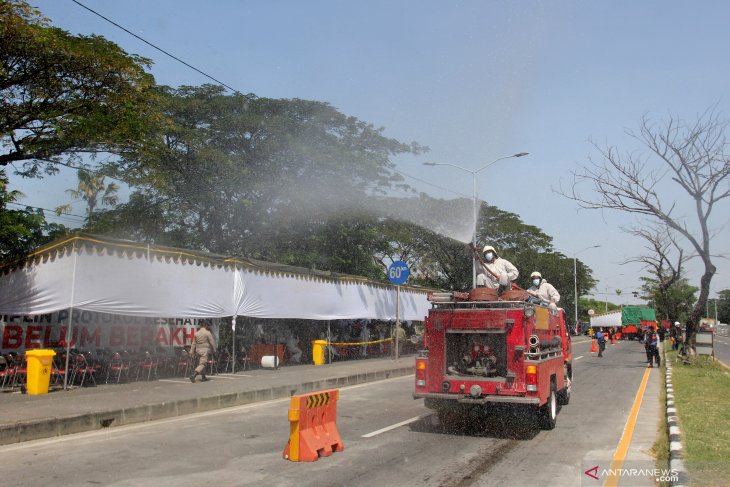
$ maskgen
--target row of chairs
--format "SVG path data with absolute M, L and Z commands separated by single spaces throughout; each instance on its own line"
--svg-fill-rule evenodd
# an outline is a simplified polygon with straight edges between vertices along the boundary
M 143 380 L 148 381 L 166 377 L 188 377 L 197 365 L 197 357 L 190 357 L 188 349 L 180 348 L 171 352 L 166 350 L 129 352 L 125 351 L 100 350 L 95 353 L 70 350 L 68 370 L 66 370 L 66 354 L 64 349 L 58 349 L 53 361 L 50 380 L 52 385 L 61 385 L 67 376 L 67 384 L 81 386 L 138 381 Z M 26 383 L 27 371 L 27 362 L 24 354 L 9 354 L 0 356 L 0 390 L 4 391 L 20 389 Z M 232 358 L 229 350 L 221 350 L 208 361 L 206 373 L 210 375 L 232 371 Z M 243 354 L 237 357 L 237 369 L 244 370 L 249 367 L 249 358 Z

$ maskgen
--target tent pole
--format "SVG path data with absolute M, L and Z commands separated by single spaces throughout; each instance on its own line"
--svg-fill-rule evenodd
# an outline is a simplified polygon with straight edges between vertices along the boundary
M 67 391 L 69 369 L 70 347 L 71 342 L 73 339 L 73 315 L 75 295 L 76 268 L 77 266 L 77 255 L 75 251 L 75 239 L 72 244 L 73 259 L 70 302 L 68 321 L 68 326 L 66 332 L 66 347 L 65 368 L 63 389 Z
M 236 315 L 232 316 L 232 323 L 231 327 L 232 331 L 232 373 L 235 374 L 235 367 L 236 363 L 235 358 L 235 351 L 236 329 Z
M 327 343 L 328 363 L 331 364 L 332 362 L 332 353 L 330 344 L 331 340 L 331 333 L 330 326 L 331 320 L 327 320 Z

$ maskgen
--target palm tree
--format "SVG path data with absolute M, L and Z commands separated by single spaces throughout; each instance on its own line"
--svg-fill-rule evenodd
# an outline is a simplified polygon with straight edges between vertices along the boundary
M 77 172 L 78 184 L 76 189 L 69 189 L 65 192 L 76 200 L 81 199 L 86 201 L 87 207 L 86 215 L 87 219 L 91 216 L 99 204 L 113 206 L 117 204 L 118 200 L 117 192 L 119 188 L 116 184 L 112 182 L 105 186 L 105 176 L 100 173 L 92 173 L 86 170 L 82 169 Z M 55 209 L 57 215 L 65 214 L 70 212 L 72 208 L 70 203 L 60 206 Z

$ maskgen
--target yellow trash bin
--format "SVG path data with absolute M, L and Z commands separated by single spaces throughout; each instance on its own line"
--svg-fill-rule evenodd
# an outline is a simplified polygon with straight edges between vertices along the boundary
M 52 366 L 53 357 L 56 355 L 55 351 L 46 349 L 39 349 L 26 351 L 27 363 L 27 393 L 31 395 L 48 393 Z
M 314 340 L 312 342 L 313 346 L 312 351 L 313 361 L 314 365 L 323 365 L 325 362 L 325 352 L 327 344 L 327 340 Z

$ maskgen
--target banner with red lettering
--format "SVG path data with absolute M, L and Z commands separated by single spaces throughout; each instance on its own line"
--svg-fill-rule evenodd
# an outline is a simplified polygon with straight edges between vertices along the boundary
M 136 351 L 137 350 L 153 350 L 159 348 L 183 347 L 191 345 L 194 334 L 198 324 L 198 319 L 168 318 L 154 318 L 116 315 L 87 311 L 73 310 L 71 347 L 84 351 L 94 351 L 103 349 Z M 69 334 L 68 330 L 69 316 L 68 310 L 63 310 L 55 313 L 31 316 L 3 316 L 0 320 L 0 353 L 16 352 L 33 349 L 66 347 L 66 340 Z M 212 320 L 211 332 L 218 338 L 218 320 Z

